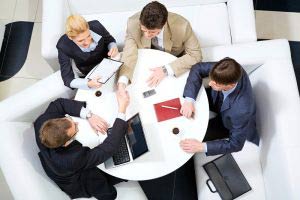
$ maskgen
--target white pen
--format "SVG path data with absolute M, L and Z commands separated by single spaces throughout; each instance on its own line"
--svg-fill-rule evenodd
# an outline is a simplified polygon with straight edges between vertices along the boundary
M 161 107 L 167 108 L 171 109 L 178 110 L 178 108 L 169 106 L 161 105 Z

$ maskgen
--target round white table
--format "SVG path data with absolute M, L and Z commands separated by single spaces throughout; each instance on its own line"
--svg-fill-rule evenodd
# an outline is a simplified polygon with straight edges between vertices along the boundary
M 200 141 L 203 139 L 206 131 L 209 117 L 209 107 L 207 98 L 204 87 L 201 88 L 195 103 L 196 112 L 193 119 L 187 119 L 183 116 L 160 122 L 157 122 L 157 120 L 153 104 L 179 97 L 182 104 L 184 100 L 182 96 L 187 77 L 190 72 L 187 72 L 179 77 L 165 77 L 156 89 L 156 94 L 147 98 L 143 97 L 142 93 L 150 89 L 145 82 L 151 73 L 150 68 L 164 65 L 169 63 L 176 59 L 176 57 L 165 52 L 149 49 L 140 49 L 138 52 L 138 58 L 132 82 L 127 89 L 130 96 L 130 104 L 126 112 L 127 119 L 135 114 L 139 111 L 149 151 L 128 164 L 122 165 L 114 168 L 106 169 L 102 163 L 99 168 L 107 173 L 120 178 L 130 180 L 148 180 L 164 176 L 176 170 L 188 161 L 194 155 L 185 152 L 181 149 L 179 143 L 181 139 L 188 138 L 194 138 Z M 92 111 L 105 119 L 112 125 L 117 115 L 118 104 L 115 96 L 114 89 L 115 77 L 113 77 L 105 85 L 100 88 L 103 96 L 95 97 L 95 90 L 78 90 L 75 100 L 87 101 L 88 106 Z M 102 142 L 105 137 L 98 137 L 91 129 L 88 124 L 81 120 L 79 124 L 79 132 L 75 138 L 84 145 L 92 148 Z M 180 133 L 176 135 L 171 132 L 174 127 L 179 127 Z

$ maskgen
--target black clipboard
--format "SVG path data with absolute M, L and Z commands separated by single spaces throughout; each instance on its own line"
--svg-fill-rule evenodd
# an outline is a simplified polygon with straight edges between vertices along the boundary
M 214 193 L 218 192 L 222 200 L 230 200 L 234 199 L 251 190 L 252 189 L 249 184 L 236 162 L 231 154 L 226 154 L 220 157 L 219 157 L 214 160 L 207 163 L 203 165 L 203 167 L 209 177 L 206 183 L 211 192 Z M 209 182 L 212 182 L 215 188 L 215 190 L 212 189 Z
M 97 65 L 87 74 L 85 78 L 88 79 L 92 79 L 96 76 L 99 75 L 101 78 L 99 82 L 103 84 L 105 84 L 118 70 L 123 64 L 123 62 L 117 61 L 109 58 L 105 58 Z

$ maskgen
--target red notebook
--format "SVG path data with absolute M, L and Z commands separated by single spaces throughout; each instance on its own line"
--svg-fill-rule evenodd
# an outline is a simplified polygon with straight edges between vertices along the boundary
M 154 107 L 156 114 L 156 115 L 158 122 L 159 122 L 182 116 L 180 113 L 181 104 L 179 98 L 174 98 L 176 99 L 173 99 L 155 104 L 154 103 Z

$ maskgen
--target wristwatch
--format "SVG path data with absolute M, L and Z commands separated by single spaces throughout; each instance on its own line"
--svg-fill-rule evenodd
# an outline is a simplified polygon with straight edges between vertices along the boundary
M 162 66 L 163 71 L 166 76 L 168 75 L 168 72 L 165 66 Z
M 86 119 L 88 119 L 92 117 L 92 113 L 93 112 L 89 111 L 86 116 Z

